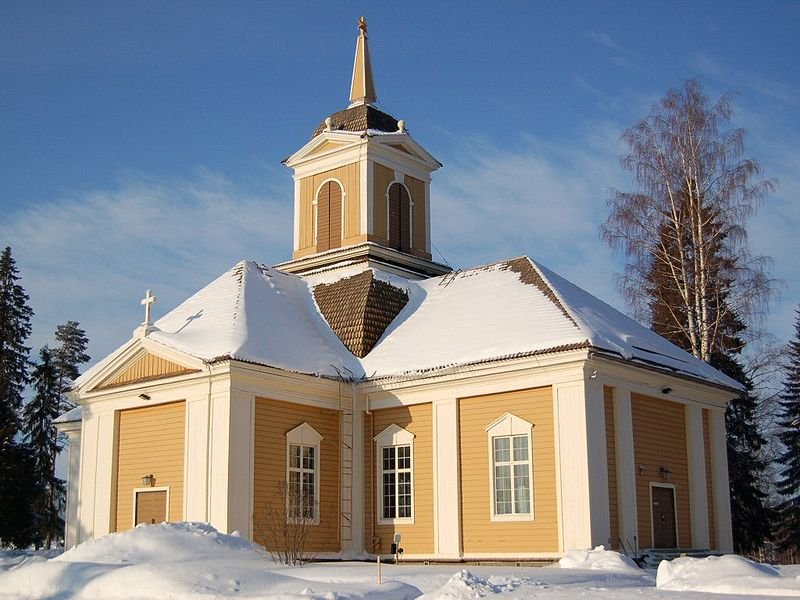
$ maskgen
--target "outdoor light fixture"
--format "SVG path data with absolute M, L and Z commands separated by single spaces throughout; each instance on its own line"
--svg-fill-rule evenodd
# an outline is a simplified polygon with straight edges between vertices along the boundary
M 645 473 L 645 468 L 643 465 L 639 465 L 638 468 L 639 475 L 644 475 Z
M 138 397 L 143 400 L 148 401 L 151 399 L 151 396 L 147 395 L 149 394 L 141 393 Z
M 155 478 L 153 474 L 149 474 L 149 475 L 142 476 L 141 480 L 144 487 L 153 487 L 155 482 Z
M 670 480 L 672 475 L 672 471 L 665 467 L 661 467 L 660 470 L 661 477 L 666 480 Z
M 661 391 L 664 394 L 670 394 L 673 390 L 672 388 L 667 386 L 667 387 L 662 388 Z

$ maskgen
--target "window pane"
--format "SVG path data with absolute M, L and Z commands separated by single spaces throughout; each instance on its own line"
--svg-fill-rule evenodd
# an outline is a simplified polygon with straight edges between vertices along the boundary
M 393 471 L 395 468 L 395 447 L 384 447 L 383 450 L 383 471 Z
M 289 464 L 290 468 L 300 468 L 300 446 L 296 445 L 289 445 Z
M 530 496 L 529 473 L 528 464 L 514 465 L 514 513 L 530 513 Z
M 287 510 L 289 517 L 296 518 L 300 516 L 300 511 L 302 503 L 301 498 L 301 492 L 300 473 L 296 471 L 289 472 L 289 480 L 287 494 Z
M 510 459 L 510 441 L 508 437 L 497 437 L 493 438 L 494 448 L 494 458 L 495 462 L 508 462 Z
M 398 469 L 411 469 L 411 455 L 410 446 L 401 446 L 397 448 L 397 453 Z
M 384 473 L 383 478 L 383 518 L 395 518 L 396 514 L 395 507 L 395 473 Z
M 302 463 L 304 469 L 314 469 L 314 447 L 304 446 L 302 448 Z
M 514 461 L 528 461 L 528 436 L 517 436 L 513 438 L 514 456 Z
M 495 466 L 495 510 L 496 514 L 510 514 L 512 510 L 511 477 L 511 471 L 509 466 Z

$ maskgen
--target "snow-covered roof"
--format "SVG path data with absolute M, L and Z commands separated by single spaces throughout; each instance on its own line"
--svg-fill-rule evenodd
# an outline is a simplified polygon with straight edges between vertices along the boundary
M 155 323 L 148 339 L 208 362 L 230 358 L 308 374 L 334 376 L 346 370 L 358 377 L 366 374 L 376 378 L 405 376 L 458 366 L 587 347 L 636 363 L 658 368 L 735 389 L 739 384 L 528 257 L 524 257 L 418 281 L 408 280 L 374 270 L 374 277 L 404 290 L 409 301 L 389 325 L 370 352 L 360 359 L 350 353 L 327 323 L 315 301 L 313 289 L 321 280 L 290 274 L 252 262 L 240 262 Z
M 55 424 L 60 424 L 64 423 L 77 422 L 82 420 L 82 406 L 77 406 L 57 417 L 53 422 Z

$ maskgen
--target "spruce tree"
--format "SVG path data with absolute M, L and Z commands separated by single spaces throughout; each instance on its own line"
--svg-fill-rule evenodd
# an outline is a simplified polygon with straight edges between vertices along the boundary
M 18 282 L 20 278 L 10 247 L 6 247 L 0 255 L 0 491 L 0 545 L 28 546 L 34 541 L 36 529 L 31 501 L 37 494 L 37 481 L 34 475 L 34 464 L 29 448 L 17 440 L 20 424 L 20 412 L 25 387 L 29 380 L 29 348 L 26 343 L 31 331 L 30 321 L 33 314 L 27 303 L 29 298 L 24 289 Z
M 781 398 L 781 431 L 779 438 L 785 450 L 778 459 L 783 468 L 779 472 L 780 478 L 777 483 L 777 490 L 787 498 L 780 506 L 780 517 L 778 525 L 778 539 L 781 550 L 800 549 L 800 307 L 798 307 L 795 328 L 795 337 L 789 344 L 789 360 L 786 370 L 785 388 Z
M 53 355 L 50 349 L 46 346 L 41 349 L 38 362 L 32 376 L 35 395 L 25 406 L 23 412 L 23 430 L 34 461 L 35 476 L 40 486 L 39 495 L 32 501 L 37 517 L 37 544 L 42 541 L 46 547 L 50 548 L 53 540 L 59 538 L 64 525 L 60 515 L 64 502 L 64 481 L 55 476 L 55 461 L 59 448 L 58 440 L 53 422 L 60 414 L 60 391 L 58 385 L 58 374 Z
M 28 304 L 29 297 L 22 286 L 18 283 L 19 275 L 10 247 L 6 247 L 0 256 L 0 440 L 14 439 L 20 427 L 19 412 L 22 404 L 25 387 L 29 381 L 29 358 L 30 348 L 25 344 L 31 332 L 31 320 L 33 313 Z

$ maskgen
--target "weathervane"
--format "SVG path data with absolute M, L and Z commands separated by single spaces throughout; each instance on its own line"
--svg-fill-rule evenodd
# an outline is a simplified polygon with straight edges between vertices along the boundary
M 359 23 L 358 27 L 361 32 L 366 36 L 367 32 L 367 25 L 366 20 L 364 16 L 359 17 Z

